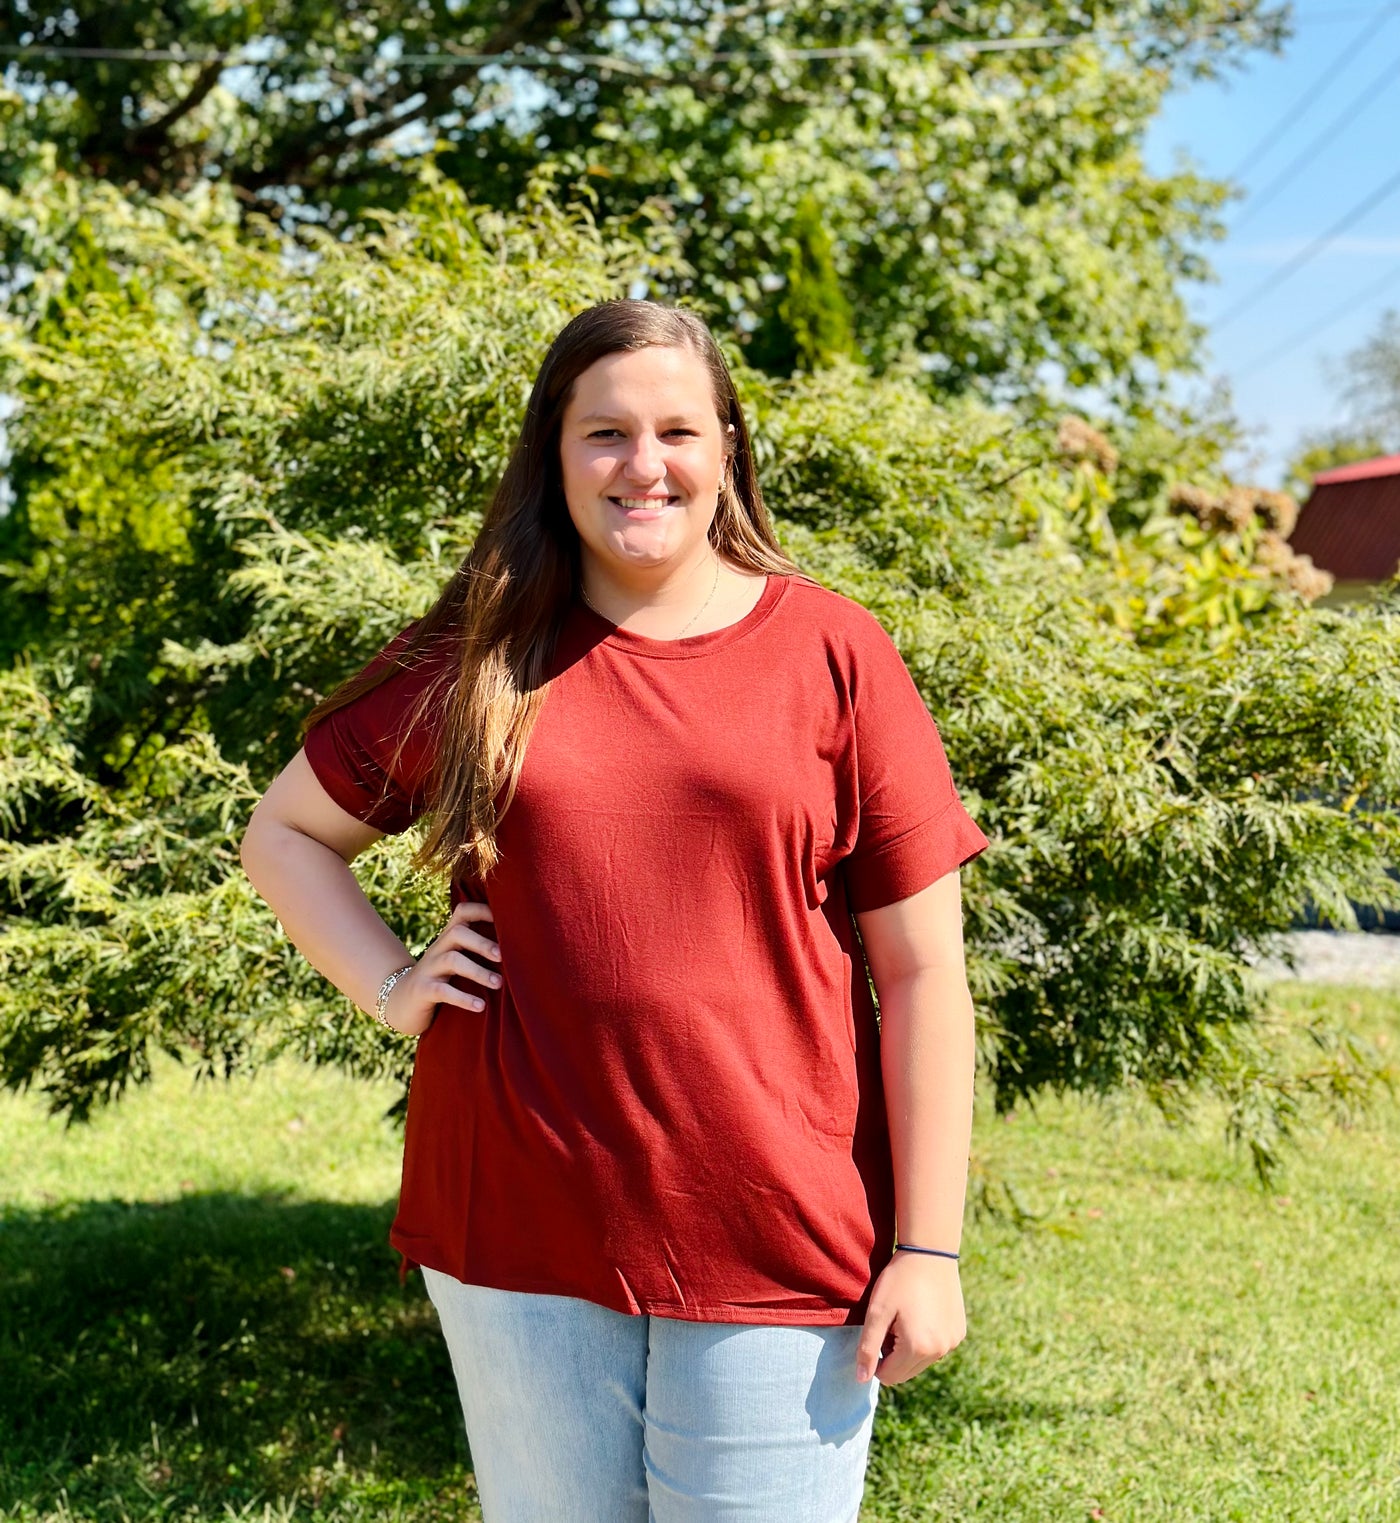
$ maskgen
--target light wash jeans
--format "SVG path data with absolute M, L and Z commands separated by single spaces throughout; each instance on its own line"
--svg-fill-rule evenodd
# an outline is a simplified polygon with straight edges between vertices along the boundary
M 710 1323 L 619 1313 L 581 1299 L 468 1285 L 426 1266 L 422 1271 L 449 1346 L 486 1523 L 857 1523 L 879 1385 L 856 1381 L 854 1367 L 860 1326 L 806 1327 Z

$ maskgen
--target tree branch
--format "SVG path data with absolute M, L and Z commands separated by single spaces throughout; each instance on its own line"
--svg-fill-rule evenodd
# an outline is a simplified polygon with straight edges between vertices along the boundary
M 505 19 L 497 29 L 480 48 L 472 51 L 496 54 L 509 50 L 525 37 L 540 10 L 547 0 L 523 0 Z
M 175 124 L 201 104 L 220 79 L 225 66 L 220 60 L 205 64 L 189 92 L 157 119 L 127 134 L 126 146 L 129 152 L 148 152 L 157 146 Z
M 421 74 L 412 76 L 374 103 L 378 111 L 390 112 L 405 100 L 422 92 L 425 100 L 400 116 L 389 117 L 363 132 L 350 132 L 353 120 L 344 107 L 334 119 L 291 139 L 276 160 L 261 170 L 238 175 L 237 184 L 253 193 L 273 184 L 313 184 L 316 177 L 307 173 L 318 161 L 368 145 L 437 110 L 445 109 L 457 87 L 478 74 L 484 65 L 473 60 L 480 55 L 499 55 L 539 33 L 542 19 L 546 36 L 576 17 L 567 0 L 522 0 L 483 42 L 469 48 L 463 44 L 446 43 L 447 52 L 472 53 L 473 61 L 443 71 L 428 84 Z M 547 7 L 555 14 L 541 18 Z

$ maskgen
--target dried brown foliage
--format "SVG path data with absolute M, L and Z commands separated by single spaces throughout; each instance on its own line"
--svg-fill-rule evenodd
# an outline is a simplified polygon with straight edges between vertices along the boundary
M 1261 534 L 1256 546 L 1255 563 L 1273 575 L 1285 576 L 1296 557 L 1283 535 L 1269 528 Z
M 1271 530 L 1286 538 L 1296 523 L 1299 508 L 1296 500 L 1289 494 L 1260 487 L 1236 485 L 1221 493 L 1185 483 L 1176 483 L 1169 489 L 1169 503 L 1174 511 L 1190 513 L 1205 527 L 1241 532 L 1257 518 Z
M 1295 498 L 1287 492 L 1258 489 L 1255 495 L 1256 512 L 1270 528 L 1285 538 L 1290 535 L 1297 522 L 1299 506 Z
M 1291 589 L 1308 603 L 1330 591 L 1335 581 L 1333 574 L 1315 566 L 1309 555 L 1294 555 L 1287 571 L 1287 580 Z
M 1059 422 L 1056 442 L 1059 453 L 1067 458 L 1089 459 L 1106 475 L 1114 473 L 1119 462 L 1119 453 L 1104 435 L 1078 416 L 1068 414 Z
M 1173 511 L 1180 513 L 1189 513 L 1204 524 L 1213 511 L 1216 500 L 1215 495 L 1203 488 L 1184 483 L 1175 483 L 1170 487 L 1168 496 L 1169 504 Z

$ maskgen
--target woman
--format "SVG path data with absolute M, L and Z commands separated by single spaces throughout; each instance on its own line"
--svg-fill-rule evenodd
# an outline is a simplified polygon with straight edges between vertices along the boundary
M 988 844 L 959 801 L 935 726 L 890 638 L 868 611 L 801 574 L 778 546 L 758 489 L 747 429 L 723 358 L 698 317 L 654 302 L 609 301 L 574 317 L 545 355 L 521 434 L 474 546 L 437 603 L 309 715 L 304 746 L 256 807 L 242 847 L 246 871 L 304 955 L 355 1003 L 419 1042 L 408 1108 L 402 1193 L 390 1239 L 423 1273 L 450 1349 L 487 1523 L 634 1523 L 740 1519 L 848 1523 L 858 1514 L 878 1386 L 910 1379 L 965 1336 L 957 1263 L 973 1089 L 973 1023 L 963 964 L 958 868 Z M 367 902 L 347 864 L 372 841 L 427 814 L 431 825 L 418 859 L 450 876 L 452 912 L 444 931 L 416 959 Z

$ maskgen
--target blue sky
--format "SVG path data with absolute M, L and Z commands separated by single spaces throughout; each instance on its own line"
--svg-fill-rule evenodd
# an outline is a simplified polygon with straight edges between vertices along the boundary
M 1208 370 L 1229 380 L 1237 415 L 1251 433 L 1247 452 L 1230 463 L 1239 473 L 1262 484 L 1276 485 L 1301 436 L 1344 421 L 1340 374 L 1346 354 L 1373 333 L 1386 308 L 1400 309 L 1400 187 L 1308 263 L 1227 322 L 1226 314 L 1400 170 L 1400 2 L 1303 0 L 1295 12 L 1294 34 L 1280 56 L 1259 53 L 1221 80 L 1176 91 L 1148 136 L 1148 163 L 1159 172 L 1170 168 L 1179 149 L 1211 177 L 1236 179 L 1250 195 L 1228 207 L 1229 236 L 1206 250 L 1220 281 L 1188 288 L 1190 309 L 1209 330 Z M 1284 174 L 1337 119 L 1354 110 L 1370 91 L 1370 100 L 1305 163 Z M 1311 337 L 1293 338 L 1350 302 L 1351 309 Z M 1267 137 L 1271 146 L 1238 173 Z M 1349 51 L 1353 56 L 1337 69 L 1338 56 Z

